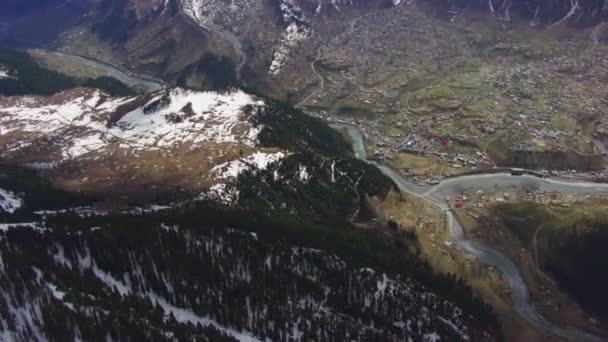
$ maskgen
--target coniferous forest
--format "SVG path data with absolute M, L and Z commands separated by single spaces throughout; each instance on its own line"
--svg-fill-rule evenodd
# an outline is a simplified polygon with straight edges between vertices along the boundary
M 0 273 L 3 298 L 0 304 L 3 329 L 17 330 L 22 339 L 89 340 L 108 335 L 114 340 L 171 339 L 229 340 L 242 334 L 279 341 L 295 340 L 340 341 L 348 340 L 401 341 L 410 337 L 416 340 L 437 333 L 458 341 L 469 335 L 483 340 L 484 331 L 493 325 L 492 316 L 485 306 L 473 298 L 467 287 L 451 278 L 436 276 L 420 262 L 389 245 L 382 249 L 376 249 L 386 243 L 372 233 L 347 230 L 343 232 L 331 227 L 307 227 L 284 223 L 254 212 L 230 211 L 206 205 L 166 212 L 85 217 L 67 214 L 48 218 L 43 228 L 11 228 L 1 233 L 0 246 L 2 261 Z M 335 239 L 337 243 L 327 251 L 327 239 Z M 430 282 L 424 285 L 425 272 Z M 66 317 L 56 321 L 52 317 Z
M 133 340 L 176 340 L 227 341 L 234 340 L 313 341 L 394 341 L 430 339 L 437 335 L 452 340 L 495 340 L 499 333 L 495 317 L 489 306 L 475 296 L 466 284 L 452 276 L 436 274 L 413 250 L 417 237 L 392 232 L 378 224 L 377 229 L 360 229 L 351 222 L 366 219 L 364 196 L 384 196 L 394 185 L 377 170 L 349 157 L 327 157 L 301 152 L 259 174 L 245 172 L 236 182 L 241 195 L 236 206 L 226 207 L 207 201 L 199 201 L 160 211 L 133 209 L 119 214 L 86 209 L 87 199 L 75 197 L 63 205 L 71 210 L 35 212 L 53 197 L 60 198 L 64 195 L 34 175 L 23 177 L 5 168 L 3 186 L 17 193 L 31 193 L 21 211 L 3 218 L 3 222 L 29 222 L 20 226 L 5 223 L 0 226 L 0 282 L 3 294 L 0 298 L 0 336 L 10 330 L 21 340 Z M 303 179 L 297 171 L 304 167 L 311 173 L 310 178 Z
M 210 197 L 184 198 L 161 209 L 130 207 L 119 210 L 102 210 L 92 205 L 101 199 L 67 193 L 55 188 L 43 173 L 10 165 L 0 165 L 0 187 L 23 200 L 18 211 L 0 213 L 0 338 L 28 341 L 104 340 L 133 341 L 151 340 L 208 341 L 351 341 L 457 340 L 494 341 L 501 337 L 493 309 L 474 294 L 469 286 L 455 276 L 437 273 L 417 253 L 416 234 L 405 234 L 374 221 L 368 198 L 384 198 L 396 185 L 375 167 L 352 157 L 351 147 L 338 132 L 290 105 L 270 100 L 254 117 L 260 129 L 259 145 L 289 151 L 286 157 L 262 170 L 245 171 L 225 185 L 240 194 L 234 203 L 224 204 Z M 113 85 L 107 79 L 95 86 Z M 163 105 L 162 100 L 148 106 Z

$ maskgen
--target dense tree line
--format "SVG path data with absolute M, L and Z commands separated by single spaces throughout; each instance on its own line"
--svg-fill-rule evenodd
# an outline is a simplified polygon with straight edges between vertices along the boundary
M 597 220 L 576 222 L 566 229 L 549 229 L 544 232 L 546 242 L 551 248 L 543 252 L 543 268 L 552 273 L 557 279 L 562 287 L 581 303 L 583 307 L 600 316 L 605 320 L 608 319 L 608 295 L 605 291 L 608 287 L 608 275 L 604 270 L 608 269 L 608 252 L 606 248 L 608 244 L 608 220 Z
M 363 219 L 369 219 L 369 217 L 360 217 L 370 212 L 367 207 L 367 197 L 373 197 L 384 198 L 390 189 L 395 187 L 394 183 L 376 168 L 366 163 L 356 159 L 338 157 L 328 158 L 308 153 L 301 153 L 292 155 L 261 172 L 250 172 L 242 174 L 238 179 L 239 199 L 239 205 L 248 208 L 257 208 L 261 210 L 286 213 L 311 219 L 320 222 L 331 222 L 348 225 L 350 220 Z
M 6 49 L 0 49 L 0 64 L 9 69 L 9 74 L 13 77 L 0 79 L 0 94 L 7 95 L 40 94 L 48 95 L 77 86 L 76 83 L 72 78 L 62 74 L 42 68 L 26 53 L 18 50 Z
M 44 238 L 32 230 L 16 229 L 3 236 L 0 242 L 0 254 L 3 258 L 0 262 L 0 288 L 2 292 L 0 299 L 0 332 L 12 331 L 17 341 L 66 341 L 75 339 L 94 341 L 110 339 L 123 341 L 162 340 L 169 340 L 173 337 L 182 340 L 194 339 L 204 341 L 236 341 L 212 326 L 203 326 L 199 324 L 180 324 L 174 317 L 166 316 L 161 308 L 150 301 L 135 296 L 123 297 L 113 293 L 113 289 L 104 286 L 91 270 L 84 269 L 80 272 L 52 259 L 53 248 L 60 248 L 60 241 L 47 246 L 47 260 L 33 244 L 42 243 L 52 243 L 51 239 Z M 66 293 L 64 302 L 49 290 L 49 286 L 56 286 L 61 292 Z M 13 246 L 7 246 L 8 241 L 30 242 Z
M 239 85 L 237 79 L 236 72 L 236 68 L 233 61 L 229 57 L 216 55 L 211 53 L 206 53 L 197 62 L 183 68 L 180 72 L 180 76 L 177 81 L 178 86 L 183 87 L 194 87 L 198 89 L 209 90 L 225 90 Z M 197 79 L 196 84 L 190 84 L 190 78 Z M 198 80 L 200 76 L 204 76 L 203 80 Z
M 111 95 L 116 96 L 130 96 L 135 95 L 135 91 L 120 81 L 112 77 L 104 76 L 92 79 L 90 78 L 79 82 L 81 86 L 103 90 Z
M 322 120 L 307 115 L 290 104 L 269 99 L 266 106 L 256 117 L 257 123 L 262 125 L 263 129 L 259 136 L 260 143 L 264 146 L 277 147 L 281 147 L 292 151 L 305 152 L 314 152 L 329 156 L 346 156 L 352 154 L 352 148 L 348 142 L 336 131 L 325 124 Z
M 139 338 L 164 340 L 168 336 L 198 336 L 223 335 L 217 329 L 174 321 L 170 307 L 186 309 L 196 316 L 211 319 L 226 327 L 276 341 L 299 340 L 332 341 L 355 340 L 378 341 L 401 341 L 411 337 L 415 340 L 434 332 L 451 341 L 464 339 L 463 333 L 477 340 L 485 339 L 483 332 L 496 333 L 495 322 L 487 307 L 474 299 L 469 288 L 452 279 L 434 275 L 426 266 L 421 268 L 415 256 L 408 256 L 371 231 L 307 227 L 309 224 L 292 225 L 252 212 L 222 209 L 204 205 L 188 209 L 147 214 L 98 216 L 83 218 L 77 215 L 62 215 L 47 220 L 47 231 L 39 232 L 25 228 L 15 228 L 0 234 L 0 251 L 1 255 L 0 284 L 9 304 L 0 305 L 4 327 L 14 327 L 17 308 L 35 304 L 50 315 L 40 323 L 41 330 L 59 340 L 78 331 L 82 338 L 111 335 L 127 341 Z M 60 300 L 49 298 L 49 283 L 67 294 Z M 439 318 L 449 321 L 463 330 L 462 335 Z M 62 314 L 65 320 L 50 320 L 52 312 Z M 429 282 L 419 283 L 418 275 L 427 274 Z M 316 247 L 335 245 L 326 252 Z M 31 328 L 33 337 L 37 329 Z
M 237 81 L 235 66 L 231 59 L 225 56 L 217 56 L 207 52 L 199 61 L 197 67 L 197 71 L 205 75 L 211 89 L 216 90 L 226 89 L 230 86 L 236 85 Z
M 605 290 L 608 286 L 608 275 L 602 271 L 608 267 L 608 253 L 606 249 L 608 241 L 608 220 L 604 213 L 590 213 L 585 218 L 572 214 L 567 218 L 561 218 L 541 204 L 524 202 L 513 204 L 503 204 L 497 207 L 506 226 L 511 229 L 520 240 L 532 248 L 533 237 L 537 231 L 536 243 L 538 262 L 542 269 L 551 273 L 559 283 L 560 287 L 567 291 L 573 297 L 586 309 L 604 319 L 608 319 L 608 296 Z
M 0 188 L 18 194 L 24 201 L 23 207 L 11 215 L 6 213 L 0 212 L 0 222 L 6 220 L 14 221 L 29 220 L 34 219 L 33 211 L 42 210 L 54 210 L 85 205 L 92 203 L 94 199 L 88 196 L 72 194 L 55 188 L 48 179 L 41 177 L 39 173 L 30 169 L 13 165 L 9 165 L 0 163 Z

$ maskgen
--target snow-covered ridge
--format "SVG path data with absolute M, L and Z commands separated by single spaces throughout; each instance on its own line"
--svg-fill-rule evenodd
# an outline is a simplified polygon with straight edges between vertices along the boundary
M 269 70 L 269 74 L 274 75 L 278 75 L 281 71 L 283 67 L 288 61 L 295 49 L 295 48 L 299 46 L 301 42 L 309 38 L 312 32 L 307 27 L 303 27 L 294 22 L 288 25 L 288 26 L 282 35 L 281 40 L 273 54 L 273 58 Z
M 111 98 L 99 91 L 82 89 L 69 91 L 50 97 L 10 97 L 0 98 L 0 130 L 3 135 L 14 133 L 17 140 L 4 146 L 0 145 L 0 153 L 4 150 L 15 151 L 41 139 L 62 142 L 58 145 L 62 150 L 63 159 L 72 159 L 93 151 L 103 150 L 114 144 L 124 147 L 139 149 L 152 149 L 178 147 L 185 144 L 198 145 L 213 143 L 218 144 L 241 144 L 255 147 L 260 129 L 253 124 L 251 118 L 265 103 L 239 90 L 224 93 L 191 91 L 178 88 L 172 90 L 160 92 L 151 97 Z
M 21 197 L 14 193 L 0 188 L 0 212 L 14 213 L 18 209 L 23 205 L 23 201 Z
M 239 143 L 251 146 L 255 146 L 260 129 L 253 127 L 248 119 L 253 113 L 245 113 L 246 106 L 260 107 L 264 105 L 263 101 L 256 100 L 252 96 L 241 91 L 235 91 L 224 94 L 212 92 L 197 92 L 178 88 L 169 92 L 168 97 L 163 93 L 155 97 L 144 106 L 125 115 L 117 122 L 118 132 L 114 132 L 123 139 L 137 142 L 145 145 L 166 146 L 177 143 L 189 142 L 194 143 L 208 142 L 221 143 Z M 168 104 L 150 113 L 145 113 L 145 109 L 156 101 L 169 100 Z
M 352 6 L 354 5 L 352 0 L 316 0 L 317 4 L 316 11 L 315 9 L 315 14 L 321 14 L 324 8 L 329 6 L 338 11 L 341 11 L 342 6 Z

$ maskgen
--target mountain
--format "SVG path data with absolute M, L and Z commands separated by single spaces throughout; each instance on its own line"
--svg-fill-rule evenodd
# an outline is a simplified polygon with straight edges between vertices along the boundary
M 4 161 L 44 169 L 62 188 L 80 191 L 111 193 L 112 188 L 116 197 L 128 193 L 155 194 L 178 189 L 189 192 L 206 190 L 226 178 L 235 178 L 248 164 L 263 168 L 270 163 L 282 159 L 289 153 L 308 149 L 298 145 L 304 142 L 309 146 L 343 153 L 348 150 L 347 146 L 331 143 L 337 139 L 335 132 L 325 133 L 326 145 L 320 145 L 323 141 L 311 141 L 310 131 L 292 134 L 289 140 L 276 133 L 281 122 L 268 119 L 274 115 L 276 104 L 238 90 L 231 90 L 220 93 L 194 91 L 177 88 L 134 97 L 113 97 L 99 90 L 76 88 L 50 96 L 0 97 L 0 124 L 3 134 L 1 154 Z M 303 119 L 302 123 L 309 130 L 319 124 L 315 121 Z M 294 129 L 301 113 L 295 112 L 290 124 Z M 291 109 L 285 108 L 282 113 L 286 113 Z
M 279 98 L 300 99 L 317 79 L 310 72 L 309 63 L 314 60 L 321 45 L 345 30 L 351 20 L 376 11 L 400 7 L 412 8 L 412 1 L 383 0 L 364 1 L 348 0 L 275 0 L 262 1 L 236 0 L 227 5 L 220 0 L 200 1 L 193 0 L 149 1 L 134 0 L 117 2 L 110 0 L 93 1 L 81 0 L 62 3 L 45 2 L 41 5 L 36 1 L 6 4 L 7 12 L 0 31 L 0 41 L 28 47 L 46 46 L 70 51 L 123 65 L 138 72 L 159 77 L 173 84 L 206 90 L 217 87 L 209 70 L 216 68 L 217 61 L 238 67 L 237 75 L 227 76 L 253 86 L 259 91 Z M 603 1 L 597 0 L 582 3 L 558 0 L 548 2 L 497 0 L 486 2 L 459 0 L 426 0 L 415 2 L 423 12 L 444 15 L 450 11 L 475 10 L 508 22 L 512 17 L 549 25 L 562 21 L 586 27 L 592 26 L 606 19 L 606 9 Z
M 0 257 L 0 275 L 3 293 L 0 303 L 0 337 L 10 340 L 49 340 L 94 339 L 99 335 L 112 340 L 156 339 L 163 340 L 195 339 L 217 341 L 362 339 L 399 341 L 406 339 L 495 340 L 499 334 L 492 310 L 455 276 L 437 274 L 415 253 L 416 237 L 397 233 L 376 222 L 373 229 L 358 227 L 373 218 L 367 198 L 384 198 L 395 185 L 376 168 L 351 157 L 349 146 L 338 133 L 289 105 L 234 90 L 219 93 L 173 89 L 132 97 L 112 97 L 99 90 L 78 88 L 47 96 L 15 96 L 2 98 L 3 161 L 0 170 Z M 124 197 L 143 206 L 104 207 L 103 202 Z M 154 197 L 149 197 L 153 187 L 138 186 L 138 182 L 155 182 Z M 170 188 L 175 181 L 186 193 Z
M 287 94 L 281 89 L 289 82 L 288 75 L 293 72 L 306 73 L 307 58 L 312 58 L 317 35 L 331 34 L 338 27 L 325 21 L 331 18 L 345 18 L 377 8 L 393 6 L 391 1 L 382 0 L 372 1 L 233 1 L 228 7 L 221 1 L 195 1 L 183 0 L 161 1 L 76 1 L 54 6 L 50 3 L 42 6 L 9 5 L 13 14 L 7 16 L 0 34 L 0 41 L 23 47 L 52 47 L 121 64 L 141 73 L 160 77 L 172 84 L 207 90 L 219 87 L 210 78 L 215 77 L 211 73 L 218 61 L 228 65 L 226 71 L 242 63 L 239 76 L 244 83 L 256 84 L 256 89 L 283 97 Z M 52 31 L 47 23 L 52 20 L 59 22 Z M 295 53 L 300 49 L 311 49 L 305 54 Z M 45 30 L 45 35 L 36 34 L 41 30 Z M 320 19 L 324 22 L 321 26 L 316 25 Z M 66 21 L 62 16 L 70 16 Z
M 19 83 L 7 83 L 4 91 L 21 90 L 26 93 L 0 96 L 0 223 L 0 275 L 3 293 L 0 302 L 0 337 L 9 340 L 61 340 L 106 338 L 112 340 L 276 340 L 344 339 L 399 340 L 407 339 L 496 340 L 500 335 L 493 311 L 456 276 L 436 273 L 417 253 L 416 235 L 400 233 L 375 220 L 370 200 L 385 198 L 396 185 L 376 168 L 352 157 L 350 143 L 320 120 L 307 115 L 291 105 L 235 88 L 213 92 L 172 87 L 130 96 L 112 95 L 102 87 L 86 88 L 64 74 L 42 68 L 34 58 L 21 65 L 6 57 L 7 78 Z M 39 94 L 36 78 L 26 77 L 32 70 L 66 82 L 49 82 L 54 86 Z
M 579 265 L 601 266 L 597 259 L 605 226 L 603 216 L 587 225 L 591 233 L 577 236 L 579 224 L 546 226 L 550 234 L 539 240 L 548 253 L 540 261 L 558 281 L 547 291 L 528 268 L 528 234 L 519 249 L 503 242 L 496 247 L 457 220 L 474 220 L 490 236 L 504 233 L 484 226 L 483 209 L 488 202 L 508 202 L 505 207 L 487 205 L 490 217 L 503 210 L 503 228 L 518 232 L 517 205 L 520 198 L 556 198 L 524 173 L 568 177 L 552 184 L 558 189 L 572 178 L 592 182 L 607 174 L 605 83 L 608 78 L 606 1 L 426 0 L 105 0 L 27 1 L 0 4 L 0 267 L 0 340 L 42 340 L 365 341 L 443 341 L 551 340 L 553 336 L 587 336 L 577 328 L 602 336 L 604 327 L 567 301 L 562 312 L 546 308 L 565 297 L 561 287 L 596 313 L 605 314 L 593 301 L 604 279 Z M 477 176 L 501 168 L 513 168 L 511 175 Z M 476 183 L 494 187 L 497 193 L 486 196 Z M 599 283 L 589 287 L 576 279 L 579 274 Z M 567 196 L 573 204 L 587 184 Z M 526 189 L 515 193 L 503 185 L 514 183 Z M 530 216 L 525 226 L 536 227 L 538 218 Z M 468 196 L 480 196 L 474 206 Z

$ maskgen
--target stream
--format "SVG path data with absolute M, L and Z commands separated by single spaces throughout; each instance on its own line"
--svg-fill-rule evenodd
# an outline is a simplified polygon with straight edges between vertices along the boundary
M 163 80 L 148 76 L 134 73 L 122 67 L 114 65 L 104 61 L 94 58 L 73 53 L 61 52 L 52 50 L 38 49 L 34 51 L 38 51 L 53 55 L 72 62 L 89 66 L 103 71 L 106 75 L 114 78 L 141 93 L 151 93 L 166 88 L 167 84 Z

